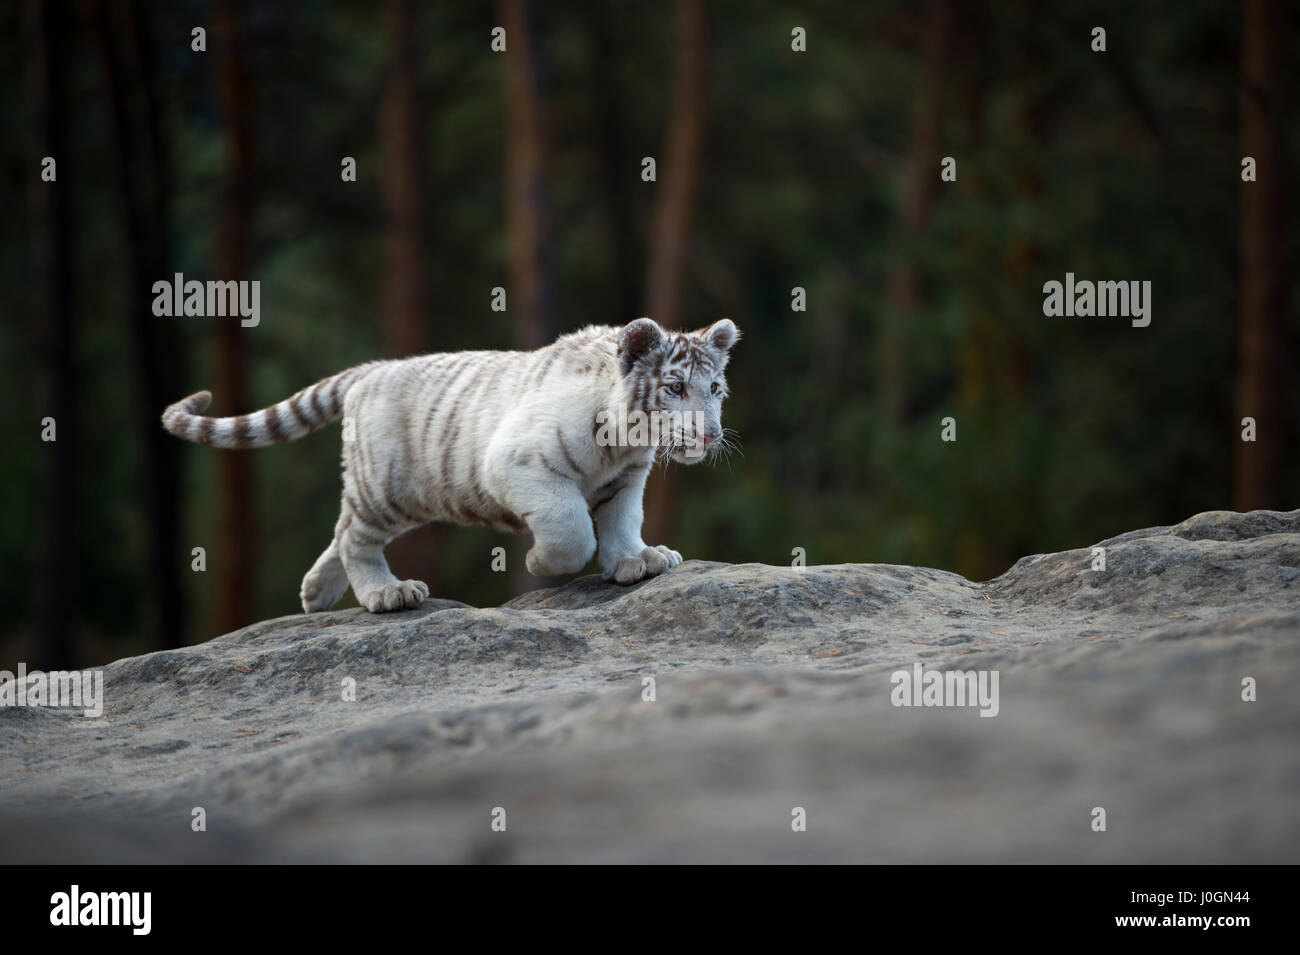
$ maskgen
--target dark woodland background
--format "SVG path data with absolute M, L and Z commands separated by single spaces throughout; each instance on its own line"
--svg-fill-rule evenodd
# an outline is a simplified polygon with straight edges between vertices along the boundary
M 668 327 L 699 327 L 728 315 L 742 327 L 724 422 L 739 429 L 745 455 L 714 466 L 656 472 L 647 495 L 648 537 L 699 558 L 788 564 L 797 546 L 811 563 L 900 561 L 990 578 L 1024 554 L 1067 548 L 1211 509 L 1295 508 L 1300 458 L 1294 398 L 1297 248 L 1286 205 L 1300 166 L 1285 133 L 1296 78 L 1297 18 L 1287 3 L 812 2 L 379 4 L 91 1 L 0 6 L 3 360 L 2 666 L 98 663 L 129 653 L 199 641 L 260 619 L 297 612 L 299 580 L 329 539 L 338 508 L 338 428 L 283 447 L 239 454 L 185 445 L 160 429 L 163 406 L 202 387 L 214 391 L 216 414 L 255 410 L 352 363 L 437 349 L 534 347 L 569 329 L 649 315 Z M 492 605 L 531 581 L 489 571 L 490 549 L 504 543 L 517 564 L 524 547 L 483 529 L 427 530 L 389 549 L 397 574 L 427 579 L 435 595 Z M 154 318 L 150 285 L 179 271 L 188 278 L 261 280 L 261 326 L 220 318 Z M 1041 286 L 1069 270 L 1082 279 L 1151 280 L 1154 320 L 1044 318 Z M 941 157 L 957 158 L 958 182 L 940 183 Z M 490 52 L 490 30 L 508 29 L 508 53 Z M 492 287 L 508 288 L 509 312 L 490 310 Z M 958 442 L 938 440 L 945 415 L 958 419 Z M 45 155 L 57 157 L 57 184 L 39 181 Z M 1258 160 L 1258 182 L 1241 182 L 1242 156 Z M 1258 442 L 1239 440 L 1244 415 L 1258 420 Z M 356 157 L 358 182 L 340 181 L 342 157 Z M 1092 27 L 1107 28 L 1107 53 L 1090 50 Z M 643 156 L 657 158 L 658 182 L 640 180 Z M 793 27 L 807 29 L 808 52 L 791 52 Z M 57 419 L 57 442 L 39 440 L 43 417 Z M 194 546 L 207 548 L 207 572 L 191 572 Z M 807 289 L 807 312 L 790 310 L 794 286 Z M 207 52 L 191 51 L 193 27 L 207 29 Z

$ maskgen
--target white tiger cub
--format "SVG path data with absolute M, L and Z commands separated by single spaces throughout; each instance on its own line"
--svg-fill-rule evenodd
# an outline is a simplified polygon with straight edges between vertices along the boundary
M 328 610 L 351 585 L 361 605 L 376 613 L 415 607 L 429 594 L 424 581 L 396 579 L 383 556 L 383 547 L 402 533 L 432 521 L 485 525 L 535 536 L 525 564 L 533 575 L 575 574 L 589 562 L 600 542 L 599 564 L 605 579 L 628 585 L 681 564 L 681 554 L 665 546 L 648 546 L 641 537 L 644 485 L 657 454 L 693 464 L 725 447 L 720 409 L 727 392 L 724 370 L 740 331 L 728 318 L 695 332 L 670 332 L 646 317 L 622 327 L 588 327 L 532 352 L 458 352 L 363 364 L 324 379 L 277 404 L 251 414 L 221 418 L 201 416 L 212 395 L 201 391 L 168 407 L 161 418 L 167 431 L 193 442 L 233 449 L 261 447 L 298 438 L 344 417 L 342 506 L 332 541 L 303 579 L 300 595 L 304 612 Z M 636 411 L 648 416 L 680 413 L 680 427 L 659 431 L 658 445 L 644 439 L 645 429 L 610 429 L 610 423 L 637 419 Z

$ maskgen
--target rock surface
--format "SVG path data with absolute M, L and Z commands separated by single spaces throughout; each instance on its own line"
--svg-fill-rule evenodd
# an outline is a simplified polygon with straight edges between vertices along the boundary
M 688 562 L 665 576 L 625 589 L 588 577 L 484 610 L 435 599 L 410 612 L 373 616 L 357 610 L 280 618 L 192 647 L 115 661 L 105 669 L 106 714 L 96 720 L 58 709 L 0 708 L 0 862 L 299 861 L 484 862 L 1300 862 L 1300 512 L 1208 513 L 1104 541 L 1106 571 L 1092 571 L 1092 548 L 1025 558 L 987 584 L 932 569 L 877 565 L 785 567 Z M 998 671 L 999 714 L 987 719 L 971 707 L 894 707 L 890 674 L 919 662 L 927 669 Z M 190 831 L 193 808 L 205 809 L 207 831 Z M 1093 807 L 1105 808 L 1106 832 L 1092 831 Z M 1257 681 L 1257 702 L 1242 701 L 1244 678 Z M 793 808 L 806 810 L 807 831 L 792 831 Z M 491 830 L 494 808 L 505 809 L 506 832 Z M 356 680 L 356 702 L 343 700 L 344 679 Z M 644 677 L 654 677 L 655 701 L 644 701 Z

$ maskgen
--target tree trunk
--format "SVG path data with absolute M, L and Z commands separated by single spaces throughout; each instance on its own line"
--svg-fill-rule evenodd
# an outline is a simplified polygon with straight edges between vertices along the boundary
M 920 24 L 920 62 L 918 82 L 913 101 L 912 133 L 899 212 L 899 229 L 902 251 L 886 282 L 887 315 L 884 320 L 877 369 L 880 416 L 884 423 L 894 428 L 903 422 L 907 395 L 907 340 L 910 323 L 921 301 L 922 284 L 920 271 L 914 257 L 913 244 L 930 222 L 940 181 L 940 140 L 942 107 L 953 28 L 952 0 L 926 0 Z
M 385 167 L 382 185 L 388 226 L 386 249 L 387 265 L 384 298 L 383 329 L 384 345 L 388 356 L 398 358 L 424 353 L 430 345 L 422 279 L 423 265 L 422 193 L 420 175 L 420 116 L 416 98 L 416 65 L 414 53 L 414 22 L 411 0 L 387 0 L 385 15 L 391 57 L 382 112 L 382 138 Z
M 624 324 L 639 316 L 640 289 L 639 266 L 640 254 L 636 232 L 631 171 L 635 169 L 635 158 L 630 148 L 626 117 L 626 103 L 620 99 L 617 79 L 620 51 L 616 33 L 610 21 L 618 14 L 599 2 L 585 7 L 592 60 L 591 73 L 599 142 L 600 184 L 609 230 L 614 298 L 611 316 L 600 320 L 613 324 Z
M 142 591 L 148 596 L 157 633 L 151 644 L 164 649 L 180 646 L 185 636 L 183 572 L 189 562 L 181 544 L 181 521 L 178 443 L 159 426 L 159 409 L 176 398 L 176 337 L 170 321 L 152 315 L 152 282 L 168 276 L 168 231 L 169 177 L 157 101 L 151 41 L 138 4 L 113 4 L 96 0 L 91 9 L 102 60 L 115 152 L 114 174 L 119 188 L 119 212 L 126 241 L 129 323 L 134 357 L 134 420 L 140 436 L 143 463 L 137 482 L 148 527 L 147 578 Z M 123 59 L 138 67 L 140 89 L 132 90 Z M 144 113 L 137 121 L 131 107 L 137 102 Z
M 649 317 L 668 329 L 678 329 L 682 321 L 684 276 L 701 161 L 705 102 L 705 69 L 707 30 L 701 0 L 676 0 L 677 54 L 665 147 L 658 168 L 658 196 L 653 219 L 647 289 Z M 647 484 L 644 537 L 651 546 L 670 542 L 677 470 L 670 466 L 652 471 Z
M 508 242 L 508 314 L 513 316 L 515 345 L 525 351 L 546 345 L 555 337 L 550 298 L 551 269 L 549 239 L 550 220 L 545 181 L 546 151 L 544 101 L 542 89 L 543 57 L 534 20 L 535 7 L 526 0 L 500 0 L 499 15 L 508 35 L 505 68 L 507 117 L 505 193 Z M 532 577 L 525 568 L 526 541 L 518 541 L 511 547 L 508 568 L 512 593 L 519 593 L 552 583 L 549 579 Z
M 390 61 L 382 110 L 382 137 L 384 161 L 383 189 L 387 226 L 383 316 L 383 346 L 386 357 L 403 358 L 428 352 L 431 340 L 424 274 L 424 201 L 421 179 L 422 118 L 417 91 L 416 21 L 411 0 L 387 0 L 385 12 Z M 396 539 L 387 550 L 390 563 L 397 576 L 425 581 L 432 594 L 437 594 L 442 528 L 428 524 Z
M 1266 0 L 1247 0 L 1244 7 L 1242 88 L 1242 154 L 1256 159 L 1256 182 L 1242 182 L 1241 223 L 1240 309 L 1235 423 L 1235 508 L 1240 511 L 1282 507 L 1281 467 L 1287 427 L 1283 373 L 1286 276 L 1284 266 L 1285 237 L 1283 124 L 1284 118 L 1284 72 L 1283 45 L 1286 35 L 1286 5 Z M 1256 423 L 1256 441 L 1240 441 L 1241 418 L 1252 417 Z
M 506 140 L 506 208 L 509 249 L 509 314 L 513 315 L 518 348 L 529 350 L 547 345 L 555 337 L 550 312 L 549 210 L 545 185 L 546 154 L 544 105 L 542 93 L 542 59 L 533 18 L 535 8 L 526 0 L 502 0 L 499 12 L 507 33 L 506 78 L 507 133 Z
M 35 183 L 38 232 L 35 260 L 44 285 L 45 355 L 49 378 L 46 414 L 55 419 L 56 441 L 42 445 L 46 459 L 42 549 L 38 602 L 39 633 L 34 666 L 43 669 L 65 669 L 73 665 L 72 633 L 79 561 L 78 516 L 79 494 L 79 380 L 75 348 L 77 329 L 74 295 L 72 185 L 75 181 L 73 153 L 69 149 L 68 40 L 72 27 L 65 4 L 47 0 L 33 9 L 31 78 L 36 100 L 40 155 L 56 160 L 57 181 Z M 36 165 L 30 175 L 38 177 L 41 169 Z
M 181 445 L 159 427 L 158 409 L 176 398 L 186 377 L 184 356 L 176 326 L 154 321 L 151 301 L 148 309 L 140 309 L 135 316 L 135 336 L 139 366 L 151 369 L 146 378 L 150 386 L 138 395 L 140 424 L 148 437 L 147 461 L 155 476 L 150 505 L 151 572 L 155 575 L 158 607 L 159 645 L 163 649 L 185 645 L 188 629 L 186 579 L 190 556 L 184 544 L 184 517 L 181 488 Z M 143 137 L 151 187 L 143 207 L 151 275 L 164 278 L 171 274 L 171 247 L 172 158 L 159 92 L 159 77 L 152 30 L 139 0 L 131 0 L 128 6 L 130 52 L 140 72 L 145 132 Z
M 667 329 L 677 329 L 681 322 L 683 281 L 698 182 L 703 132 L 706 28 L 701 0 L 676 0 L 678 57 L 676 61 L 666 142 L 658 168 L 657 201 L 654 212 L 647 287 L 649 316 Z
M 237 0 L 222 0 L 216 11 L 215 29 L 221 98 L 228 128 L 226 195 L 220 233 L 219 266 L 223 280 L 246 280 L 250 266 L 252 131 L 250 83 L 243 61 L 245 35 L 242 4 Z M 218 456 L 218 529 L 214 623 L 217 633 L 228 633 L 253 621 L 257 529 L 251 459 L 246 452 L 221 452 Z M 239 320 L 221 319 L 217 334 L 216 400 L 223 402 L 231 415 L 250 412 L 245 370 L 244 329 Z

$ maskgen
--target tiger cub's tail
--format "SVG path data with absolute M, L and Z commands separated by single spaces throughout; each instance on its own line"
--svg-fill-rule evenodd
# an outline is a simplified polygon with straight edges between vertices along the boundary
M 210 404 L 213 395 L 207 391 L 197 392 L 169 406 L 161 416 L 164 428 L 176 436 L 196 443 L 230 449 L 258 448 L 298 439 L 342 417 L 343 400 L 348 388 L 376 363 L 367 363 L 323 379 L 276 404 L 249 414 L 230 417 L 209 417 L 201 414 Z

